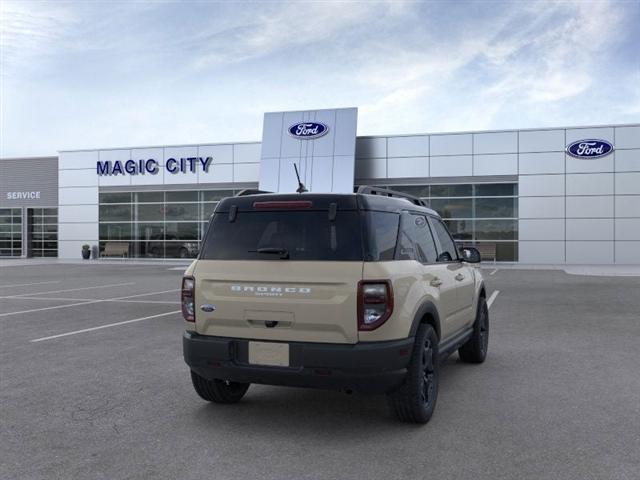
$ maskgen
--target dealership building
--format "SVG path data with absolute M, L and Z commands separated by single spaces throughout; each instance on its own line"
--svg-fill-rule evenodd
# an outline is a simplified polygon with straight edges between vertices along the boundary
M 373 136 L 356 136 L 357 108 L 265 113 L 262 142 L 252 142 L 113 148 L 62 151 L 51 157 L 0 159 L 0 257 L 54 257 L 77 260 L 85 243 L 102 257 L 179 258 L 195 256 L 209 217 L 220 199 L 247 188 L 292 193 L 298 186 L 293 164 L 298 165 L 302 181 L 311 192 L 351 192 L 359 185 L 384 186 L 422 198 L 445 219 L 455 239 L 463 244 L 480 245 L 486 260 L 535 264 L 640 264 L 640 141 L 640 124 Z

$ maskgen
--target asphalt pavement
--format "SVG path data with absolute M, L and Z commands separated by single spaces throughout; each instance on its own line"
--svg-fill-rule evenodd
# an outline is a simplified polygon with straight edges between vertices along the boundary
M 438 404 L 432 421 L 423 427 L 398 423 L 387 410 L 384 397 L 254 385 L 239 405 L 222 406 L 205 403 L 193 391 L 181 349 L 182 320 L 178 310 L 181 272 L 166 265 L 24 265 L 0 267 L 0 477 L 4 479 L 394 479 L 454 478 L 463 479 L 640 479 L 640 277 L 579 276 L 555 270 L 484 269 L 489 294 L 499 291 L 492 304 L 489 355 L 484 365 L 461 364 L 455 353 L 442 368 Z

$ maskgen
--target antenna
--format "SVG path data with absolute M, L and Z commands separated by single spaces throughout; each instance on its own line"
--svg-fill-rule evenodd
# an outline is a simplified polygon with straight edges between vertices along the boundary
M 308 191 L 302 182 L 301 182 L 298 169 L 296 163 L 293 163 L 294 167 L 297 178 L 299 185 L 297 189 L 296 190 L 297 193 L 301 193 L 308 192 Z

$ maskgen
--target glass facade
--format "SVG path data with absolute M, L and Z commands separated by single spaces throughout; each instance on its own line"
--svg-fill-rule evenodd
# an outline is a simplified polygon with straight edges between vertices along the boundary
M 454 238 L 460 245 L 483 245 L 491 251 L 495 248 L 495 260 L 500 261 L 518 261 L 518 183 L 479 183 L 477 184 L 415 185 L 405 186 L 389 185 L 388 188 L 410 194 L 421 198 L 440 214 Z
M 27 212 L 28 219 L 29 253 L 30 257 L 58 257 L 58 208 L 29 208 Z
M 4 208 L 0 210 L 0 257 L 20 257 L 22 254 L 22 208 Z
M 129 257 L 184 258 L 195 257 L 200 248 L 200 242 L 210 217 L 219 201 L 223 198 L 234 195 L 237 191 L 231 190 L 187 190 L 183 191 L 162 191 L 99 193 L 99 247 L 102 256 L 108 243 L 127 244 Z
M 102 255 L 108 243 L 127 244 L 129 257 L 174 258 L 188 258 L 195 257 L 201 246 L 200 242 L 207 226 L 209 218 L 221 198 L 235 195 L 238 190 L 186 190 L 180 191 L 112 192 L 100 193 L 99 218 L 99 247 Z M 495 250 L 495 260 L 500 261 L 518 261 L 518 183 L 483 183 L 479 184 L 412 185 L 403 186 L 389 184 L 388 188 L 418 196 L 423 199 L 440 214 L 457 242 L 464 245 L 483 245 L 491 251 Z

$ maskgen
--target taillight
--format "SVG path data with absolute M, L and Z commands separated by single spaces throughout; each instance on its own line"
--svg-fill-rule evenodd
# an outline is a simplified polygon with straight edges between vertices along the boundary
M 193 277 L 183 277 L 182 281 L 181 298 L 182 313 L 184 318 L 186 321 L 195 322 L 195 309 L 194 302 L 195 280 Z
M 358 329 L 362 331 L 374 330 L 383 324 L 391 315 L 393 311 L 393 292 L 390 280 L 376 280 L 368 281 L 360 281 L 358 285 Z

